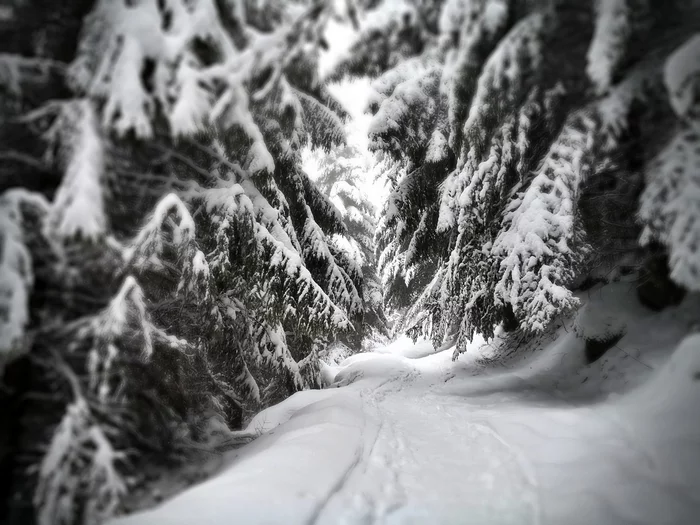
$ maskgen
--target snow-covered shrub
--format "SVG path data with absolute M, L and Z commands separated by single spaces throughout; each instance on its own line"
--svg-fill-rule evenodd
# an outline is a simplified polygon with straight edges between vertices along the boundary
M 346 359 L 352 355 L 353 351 L 345 345 L 341 343 L 336 343 L 329 346 L 325 351 L 322 356 L 322 361 L 330 365 L 336 366 Z
M 133 468 L 138 461 L 173 458 L 189 438 L 196 440 L 202 415 L 222 408 L 203 349 L 165 331 L 154 323 L 149 298 L 133 276 L 128 276 L 105 308 L 93 315 L 83 316 L 60 328 L 46 333 L 47 340 L 36 343 L 30 356 L 36 367 L 30 390 L 37 395 L 50 395 L 59 405 L 65 400 L 64 413 L 53 434 L 36 473 L 36 490 L 34 498 L 39 523 L 97 523 L 119 511 L 130 487 L 143 481 L 141 472 Z M 27 416 L 33 419 L 32 425 L 50 421 L 56 414 L 39 412 Z M 41 433 L 29 436 L 26 447 L 32 447 L 43 438 Z M 144 244 L 136 245 L 134 252 L 144 259 Z M 159 260 L 151 253 L 149 257 L 152 262 Z M 155 320 L 162 321 L 162 314 L 158 312 Z
M 127 483 L 119 472 L 118 465 L 126 460 L 126 454 L 122 451 L 116 451 L 102 429 L 96 422 L 85 399 L 80 397 L 67 407 L 66 411 L 53 436 L 39 469 L 39 481 L 35 496 L 35 503 L 40 510 L 37 517 L 38 525 L 72 524 L 78 514 L 84 514 L 86 523 L 97 523 L 112 515 L 119 509 L 119 505 L 127 490 Z M 86 493 L 90 498 L 89 507 L 83 510 L 79 508 L 79 501 Z
M 577 312 L 574 324 L 574 331 L 577 337 L 584 339 L 586 343 L 585 351 L 588 362 L 596 361 L 606 351 L 613 346 L 625 335 L 627 328 L 623 318 L 621 312 L 609 311 L 597 304 L 593 306 L 589 302 Z

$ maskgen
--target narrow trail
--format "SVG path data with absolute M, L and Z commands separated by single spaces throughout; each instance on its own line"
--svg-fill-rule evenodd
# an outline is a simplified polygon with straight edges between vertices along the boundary
M 526 525 L 539 523 L 539 502 L 531 468 L 519 453 L 486 424 L 481 422 L 459 403 L 445 404 L 445 400 L 425 392 L 423 385 L 414 386 L 420 379 L 419 373 L 401 375 L 376 387 L 362 390 L 361 395 L 366 412 L 374 415 L 382 424 L 370 452 L 344 482 L 342 490 L 335 492 L 319 517 L 319 523 L 382 525 L 424 523 L 458 524 L 466 522 L 462 509 L 469 507 L 472 523 L 515 524 Z
M 382 428 L 382 424 L 376 425 L 366 419 L 363 423 L 364 435 L 363 443 L 362 447 L 357 449 L 356 456 L 356 460 L 351 463 L 346 470 L 332 487 L 327 496 L 320 501 L 313 513 L 308 520 L 308 525 L 317 525 L 325 522 L 324 514 L 332 501 L 345 491 L 349 480 L 351 479 L 357 469 L 361 468 L 366 464 L 368 457 L 372 457 L 372 453 L 378 441 Z

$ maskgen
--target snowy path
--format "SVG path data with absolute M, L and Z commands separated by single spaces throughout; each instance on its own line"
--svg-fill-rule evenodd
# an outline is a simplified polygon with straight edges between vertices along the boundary
M 256 441 L 231 453 L 221 473 L 154 509 L 113 522 L 122 525 L 212 525 L 235 524 L 363 525 L 456 524 L 472 525 L 513 524 L 579 525 L 602 524 L 697 525 L 700 507 L 700 336 L 684 338 L 684 311 L 650 315 L 626 305 L 634 314 L 627 320 L 630 335 L 620 341 L 616 350 L 592 365 L 585 365 L 582 343 L 567 326 L 529 354 L 491 368 L 478 360 L 488 347 L 476 348 L 457 363 L 450 362 L 450 352 L 433 352 L 427 343 L 412 344 L 404 340 L 373 353 L 353 356 L 334 369 L 334 388 L 299 393 L 257 415 L 248 427 L 263 433 Z
M 470 407 L 460 403 L 449 403 L 426 391 L 420 372 L 404 373 L 378 387 L 372 386 L 359 391 L 367 413 L 373 413 L 376 420 L 380 422 L 376 436 L 358 465 L 319 515 L 318 523 L 360 524 L 424 523 L 431 522 L 450 524 L 464 523 L 463 509 L 469 507 L 472 523 L 509 523 L 526 525 L 537 522 L 537 498 L 534 482 L 527 474 L 522 458 L 484 422 L 470 414 Z

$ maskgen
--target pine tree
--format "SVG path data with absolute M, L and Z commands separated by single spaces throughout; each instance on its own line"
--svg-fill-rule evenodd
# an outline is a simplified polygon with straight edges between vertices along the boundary
M 576 307 L 575 288 L 589 281 L 613 277 L 631 265 L 640 266 L 645 252 L 636 245 L 642 227 L 646 228 L 643 240 L 668 246 L 672 279 L 683 286 L 694 290 L 694 216 L 692 176 L 692 146 L 697 140 L 692 118 L 695 96 L 692 25 L 680 21 L 698 18 L 695 2 L 673 2 L 664 6 L 620 0 L 583 3 L 455 0 L 442 5 L 437 33 L 419 54 L 384 69 L 378 77 L 373 65 L 364 68 L 376 92 L 368 106 L 374 117 L 370 132 L 371 147 L 394 157 L 392 192 L 378 227 L 379 264 L 388 304 L 406 309 L 402 325 L 412 336 L 427 335 L 439 346 L 447 339 L 457 343 L 455 358 L 476 332 L 490 338 L 498 325 L 530 333 L 545 330 L 554 319 Z M 658 130 L 672 129 L 678 117 L 676 137 L 665 135 Z M 642 191 L 640 225 L 635 219 Z
M 17 435 L 12 456 L 3 458 L 3 471 L 13 472 L 9 523 L 96 523 L 126 509 L 125 495 L 144 480 L 143 464 L 181 459 L 194 443 L 207 444 L 213 420 L 237 428 L 251 412 L 299 389 L 320 386 L 318 352 L 340 332 L 351 331 L 363 315 L 362 278 L 349 263 L 354 254 L 333 238 L 348 231 L 342 215 L 300 168 L 300 150 L 306 144 L 327 150 L 344 143 L 343 111 L 316 76 L 319 43 L 330 8 L 323 3 L 276 4 L 272 14 L 261 3 L 200 0 L 62 3 L 47 22 L 17 32 L 6 26 L 8 47 L 0 59 L 0 87 L 10 94 L 0 113 L 4 132 L 24 138 L 3 142 L 3 172 L 14 166 L 32 177 L 24 189 L 23 177 L 4 178 L 0 209 L 3 324 L 0 339 L 5 378 L 14 392 L 5 404 L 21 407 L 7 429 Z M 35 0 L 15 9 L 20 22 L 43 2 Z M 49 407 L 26 399 L 56 399 Z
M 343 267 L 361 292 L 364 309 L 364 317 L 360 326 L 354 331 L 343 338 L 354 349 L 359 349 L 362 345 L 362 340 L 367 338 L 382 339 L 388 336 L 389 330 L 382 299 L 382 287 L 376 272 L 376 263 L 374 251 L 374 236 L 376 225 L 376 211 L 363 187 L 370 169 L 370 159 L 364 158 L 358 148 L 353 146 L 336 148 L 318 159 L 318 173 L 315 182 L 318 187 L 330 200 L 342 217 L 346 230 L 333 235 L 331 246 L 344 261 Z

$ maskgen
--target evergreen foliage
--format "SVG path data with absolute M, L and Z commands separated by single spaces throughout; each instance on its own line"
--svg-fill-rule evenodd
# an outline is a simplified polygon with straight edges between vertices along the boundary
M 406 59 L 421 53 L 438 34 L 438 18 L 443 0 L 431 0 L 416 2 L 408 0 L 400 0 L 389 2 L 370 0 L 362 3 L 364 19 L 360 24 L 360 34 L 358 39 L 328 78 L 333 81 L 346 77 L 376 76 L 391 68 L 399 65 Z
M 364 159 L 360 151 L 355 146 L 343 146 L 320 156 L 318 163 L 319 172 L 315 182 L 319 190 L 328 197 L 335 210 L 339 211 L 346 231 L 333 234 L 331 248 L 343 261 L 343 267 L 361 293 L 364 310 L 364 317 L 361 323 L 356 325 L 355 330 L 341 337 L 352 348 L 361 348 L 363 340 L 384 340 L 390 335 L 388 321 L 385 315 L 382 293 L 382 287 L 376 272 L 376 260 L 374 250 L 374 235 L 376 227 L 376 210 L 363 186 L 371 169 L 368 159 Z
M 456 358 L 476 332 L 490 338 L 498 326 L 532 333 L 544 330 L 555 318 L 578 306 L 573 293 L 580 285 L 642 267 L 646 252 L 656 258 L 659 245 L 668 250 L 671 279 L 687 289 L 697 289 L 695 188 L 692 174 L 697 172 L 697 37 L 698 3 L 690 0 L 663 4 L 622 0 L 590 2 L 536 2 L 513 0 L 446 0 L 439 8 L 437 31 L 410 57 L 396 63 L 364 61 L 375 92 L 367 107 L 374 117 L 369 131 L 371 147 L 392 157 L 391 192 L 377 231 L 379 271 L 383 278 L 386 305 L 404 310 L 401 327 L 413 336 L 429 336 L 436 346 L 448 341 L 456 342 Z M 342 63 L 334 76 L 360 74 L 354 64 Z M 370 37 L 364 34 L 355 50 L 369 44 Z M 390 23 L 377 32 L 390 33 Z
M 1 458 L 3 471 L 11 475 L 7 523 L 94 524 L 125 510 L 125 497 L 144 481 L 144 464 L 180 460 L 192 449 L 210 444 L 213 428 L 239 427 L 251 412 L 304 388 L 320 387 L 318 353 L 339 334 L 361 327 L 365 309 L 363 275 L 353 264 L 358 248 L 335 240 L 347 234 L 347 220 L 300 168 L 300 150 L 306 144 L 327 150 L 344 145 L 343 112 L 316 77 L 318 47 L 331 7 L 322 2 L 272 3 L 220 0 L 65 1 L 44 11 L 42 0 L 32 0 L 13 7 L 9 14 L 22 25 L 39 12 L 41 21 L 16 32 L 12 24 L 1 24 L 0 88 L 3 92 L 1 170 L 12 175 L 2 178 L 0 249 L 0 362 L 8 388 L 1 402 L 17 408 L 3 431 L 13 435 L 14 448 Z M 35 399 L 52 399 L 48 407 Z

